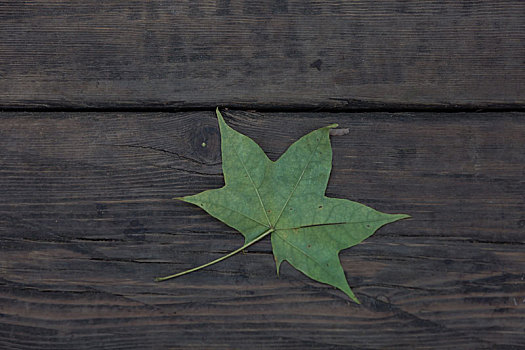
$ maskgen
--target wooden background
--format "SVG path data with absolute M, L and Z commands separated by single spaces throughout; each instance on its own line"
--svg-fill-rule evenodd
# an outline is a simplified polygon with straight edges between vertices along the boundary
M 525 349 L 525 3 L 521 1 L 307 1 L 277 0 L 123 1 L 30 0 L 0 2 L 0 349 Z M 365 242 L 340 254 L 350 284 L 363 305 L 353 304 L 340 290 L 312 281 L 285 263 L 278 279 L 268 239 L 209 269 L 163 283 L 152 282 L 154 277 L 180 271 L 219 257 L 243 244 L 240 235 L 197 208 L 170 198 L 222 186 L 219 132 L 213 109 L 222 106 L 227 123 L 256 140 L 273 160 L 302 134 L 335 121 L 350 131 L 348 135 L 332 137 L 334 160 L 327 195 L 355 200 L 389 213 L 408 213 L 414 218 L 386 226 Z

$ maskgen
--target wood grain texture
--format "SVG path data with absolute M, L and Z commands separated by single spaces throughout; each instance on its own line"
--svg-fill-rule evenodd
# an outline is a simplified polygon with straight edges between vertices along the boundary
M 518 0 L 414 1 L 398 0 L 364 1 L 228 0 L 198 1 L 145 0 L 90 2 L 75 0 L 0 1 L 0 107 L 65 108 L 163 107 L 178 108 L 229 106 L 248 108 L 338 108 L 342 109 L 455 107 L 480 108 L 522 108 L 525 102 L 523 83 L 525 79 L 525 2 Z
M 316 349 L 522 349 L 525 342 L 525 259 L 524 248 L 525 218 L 525 114 L 461 113 L 438 115 L 427 113 L 368 114 L 251 113 L 227 110 L 224 114 L 231 126 L 253 138 L 275 160 L 291 142 L 312 129 L 336 122 L 350 130 L 348 135 L 332 137 L 334 164 L 327 195 L 356 200 L 386 212 L 410 213 L 414 218 L 386 226 L 360 245 L 342 252 L 341 259 L 350 284 L 363 305 L 353 304 L 340 290 L 312 281 L 285 263 L 277 278 L 269 240 L 262 241 L 243 253 L 205 270 L 163 283 L 153 283 L 153 278 L 204 263 L 242 245 L 241 235 L 191 205 L 170 200 L 174 196 L 186 195 L 222 185 L 218 126 L 213 112 L 117 114 L 111 113 L 2 113 L 0 121 L 0 349 L 242 349 L 247 348 Z

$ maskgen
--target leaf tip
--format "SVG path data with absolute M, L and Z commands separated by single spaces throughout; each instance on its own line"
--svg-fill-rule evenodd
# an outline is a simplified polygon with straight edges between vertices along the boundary
M 412 218 L 410 215 L 406 214 L 388 214 L 390 222 L 389 220 L 389 224 L 390 223 L 401 220 L 405 219 Z
M 342 288 L 338 287 L 336 287 L 342 290 L 352 301 L 358 304 L 362 304 L 361 303 L 355 295 L 348 285 Z
M 218 106 L 217 108 L 216 106 L 216 114 L 219 120 L 224 121 L 221 113 Z
M 216 113 L 218 120 L 219 128 L 221 131 L 221 135 L 224 130 L 225 126 L 227 129 L 227 125 L 223 117 L 221 112 L 220 111 L 218 106 L 216 109 Z
M 280 276 L 280 262 L 276 259 L 275 258 L 276 266 L 276 272 L 278 279 Z
M 390 214 L 390 218 L 388 222 L 389 223 L 391 223 L 406 219 L 411 218 L 411 216 L 406 214 Z
M 176 200 L 185 201 L 185 197 L 173 197 L 172 199 Z
M 411 218 L 412 218 L 412 216 L 407 214 L 398 214 L 396 215 L 398 220 L 406 219 Z
M 331 124 L 325 127 L 325 128 L 329 129 L 333 129 L 338 127 L 339 125 L 336 123 L 332 124 Z

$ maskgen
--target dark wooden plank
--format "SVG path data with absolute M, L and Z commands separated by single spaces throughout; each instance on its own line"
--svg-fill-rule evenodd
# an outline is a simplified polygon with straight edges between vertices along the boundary
M 525 102 L 524 81 L 525 40 L 524 29 L 525 2 L 521 0 L 413 1 L 400 0 L 338 1 L 247 0 L 241 1 L 148 1 L 144 0 L 91 2 L 75 0 L 26 0 L 0 2 L 0 107 L 64 108 L 163 107 L 194 107 L 237 106 L 259 108 L 372 108 L 479 107 L 522 108 Z
M 406 349 L 521 349 L 525 341 L 525 257 L 524 250 L 525 210 L 525 115 L 517 113 L 393 114 L 308 114 L 225 112 L 229 124 L 257 140 L 273 160 L 294 140 L 311 129 L 335 122 L 350 129 L 349 135 L 333 137 L 334 166 L 327 194 L 361 201 L 382 211 L 410 213 L 413 219 L 386 226 L 362 244 L 343 252 L 340 257 L 350 283 L 363 305 L 353 304 L 340 291 L 312 281 L 286 264 L 277 279 L 269 241 L 262 241 L 242 254 L 200 272 L 157 285 L 152 278 L 208 261 L 240 246 L 242 236 L 195 207 L 170 200 L 174 196 L 190 194 L 222 185 L 219 136 L 214 112 L 126 114 L 98 113 L 2 113 L 0 122 L 0 348 L 27 349 L 190 349 L 274 348 L 285 349 Z

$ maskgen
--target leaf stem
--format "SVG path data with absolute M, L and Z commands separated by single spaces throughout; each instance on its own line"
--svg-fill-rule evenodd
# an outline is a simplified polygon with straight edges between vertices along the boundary
M 240 252 L 255 243 L 259 241 L 276 230 L 274 228 L 270 228 L 259 236 L 253 240 L 245 244 L 239 248 L 217 259 L 202 265 L 168 276 L 155 278 L 155 282 L 161 282 L 173 278 L 177 277 L 199 270 L 214 264 L 226 259 Z

